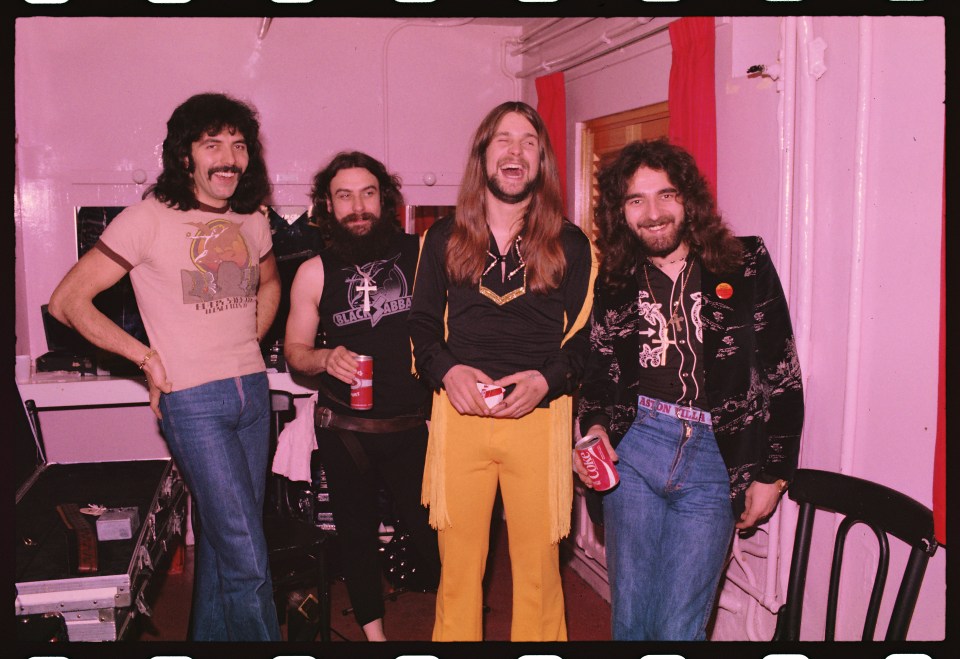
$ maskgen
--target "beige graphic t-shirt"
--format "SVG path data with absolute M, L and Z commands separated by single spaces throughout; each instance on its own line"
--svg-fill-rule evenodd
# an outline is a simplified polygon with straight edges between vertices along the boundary
M 184 211 L 172 209 L 152 197 L 126 209 L 108 225 L 96 247 L 129 271 L 137 302 L 151 346 L 159 352 L 175 391 L 212 381 L 264 371 L 265 366 L 256 335 L 256 296 L 259 279 L 259 263 L 273 249 L 268 220 L 260 213 L 243 215 L 232 212 Z

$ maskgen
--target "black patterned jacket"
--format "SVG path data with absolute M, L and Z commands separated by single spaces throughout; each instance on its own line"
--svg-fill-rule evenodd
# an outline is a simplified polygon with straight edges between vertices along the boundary
M 703 344 L 706 391 L 715 435 L 730 477 L 731 499 L 736 517 L 743 511 L 745 489 L 755 480 L 767 483 L 782 479 L 791 480 L 797 464 L 804 409 L 801 375 L 788 308 L 777 273 L 761 238 L 744 236 L 745 257 L 743 266 L 735 274 L 717 275 L 701 266 Z M 605 290 L 599 277 L 596 282 L 591 328 L 591 351 L 581 392 L 578 414 L 582 431 L 597 423 L 606 428 L 614 447 L 621 440 L 636 416 L 638 395 L 643 393 L 641 379 L 644 369 L 639 368 L 638 283 L 614 292 Z M 720 283 L 732 286 L 732 296 L 723 300 L 716 292 Z

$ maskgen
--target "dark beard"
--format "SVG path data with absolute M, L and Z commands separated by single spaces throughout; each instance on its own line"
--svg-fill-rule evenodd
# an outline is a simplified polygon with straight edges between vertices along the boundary
M 635 254 L 639 264 L 646 258 L 662 258 L 667 256 L 675 250 L 686 240 L 689 244 L 690 237 L 689 222 L 684 220 L 674 239 L 666 243 L 652 245 L 642 239 L 630 228 L 624 224 L 622 237 L 629 245 L 629 250 Z
M 374 217 L 374 221 L 369 232 L 364 235 L 355 235 L 346 228 L 335 218 L 331 216 L 327 220 L 328 240 L 327 249 L 347 263 L 353 265 L 357 265 L 384 258 L 394 237 L 400 232 L 398 225 L 394 222 L 372 216 L 367 213 L 366 217 Z M 350 216 L 343 219 L 349 220 Z
M 531 180 L 516 194 L 511 194 L 507 193 L 500 187 L 495 179 L 489 176 L 485 176 L 488 190 L 499 200 L 504 203 L 513 205 L 518 204 L 529 198 L 536 184 L 537 179 Z
M 685 219 L 672 236 L 666 237 L 658 243 L 652 243 L 634 234 L 643 251 L 646 256 L 661 258 L 668 256 L 674 252 L 688 236 L 688 224 Z

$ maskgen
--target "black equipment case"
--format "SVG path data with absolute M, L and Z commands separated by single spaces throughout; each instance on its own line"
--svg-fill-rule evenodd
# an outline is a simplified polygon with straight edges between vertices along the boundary
M 155 570 L 166 564 L 183 535 L 187 495 L 183 481 L 171 459 L 64 464 L 47 464 L 44 458 L 38 415 L 32 401 L 23 402 L 17 397 L 16 457 L 18 480 L 15 514 L 15 562 L 17 627 L 19 640 L 56 640 L 36 636 L 48 633 L 50 617 L 63 617 L 69 641 L 111 641 L 129 638 L 134 626 L 130 624 L 138 614 L 150 614 L 150 582 Z M 101 525 L 89 509 L 104 509 L 112 515 L 102 515 Z

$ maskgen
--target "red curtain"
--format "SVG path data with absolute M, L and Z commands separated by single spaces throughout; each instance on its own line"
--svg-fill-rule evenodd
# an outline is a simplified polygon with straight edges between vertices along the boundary
M 555 153 L 564 203 L 566 208 L 566 118 L 564 78 L 562 70 L 554 73 L 539 77 L 535 81 L 538 100 L 537 110 L 544 121 Z
M 945 354 L 946 332 L 945 324 L 946 252 L 945 219 L 946 212 L 945 181 L 944 176 L 942 224 L 941 261 L 940 329 L 939 352 L 939 375 L 937 417 L 937 427 L 933 481 L 933 506 L 935 537 L 940 544 L 946 545 L 946 443 Z
M 712 191 L 716 193 L 717 167 L 715 73 L 715 30 L 713 17 L 685 17 L 672 22 L 669 27 L 672 49 L 672 61 L 669 80 L 669 138 L 671 142 L 686 149 L 695 159 L 700 170 L 710 184 Z

